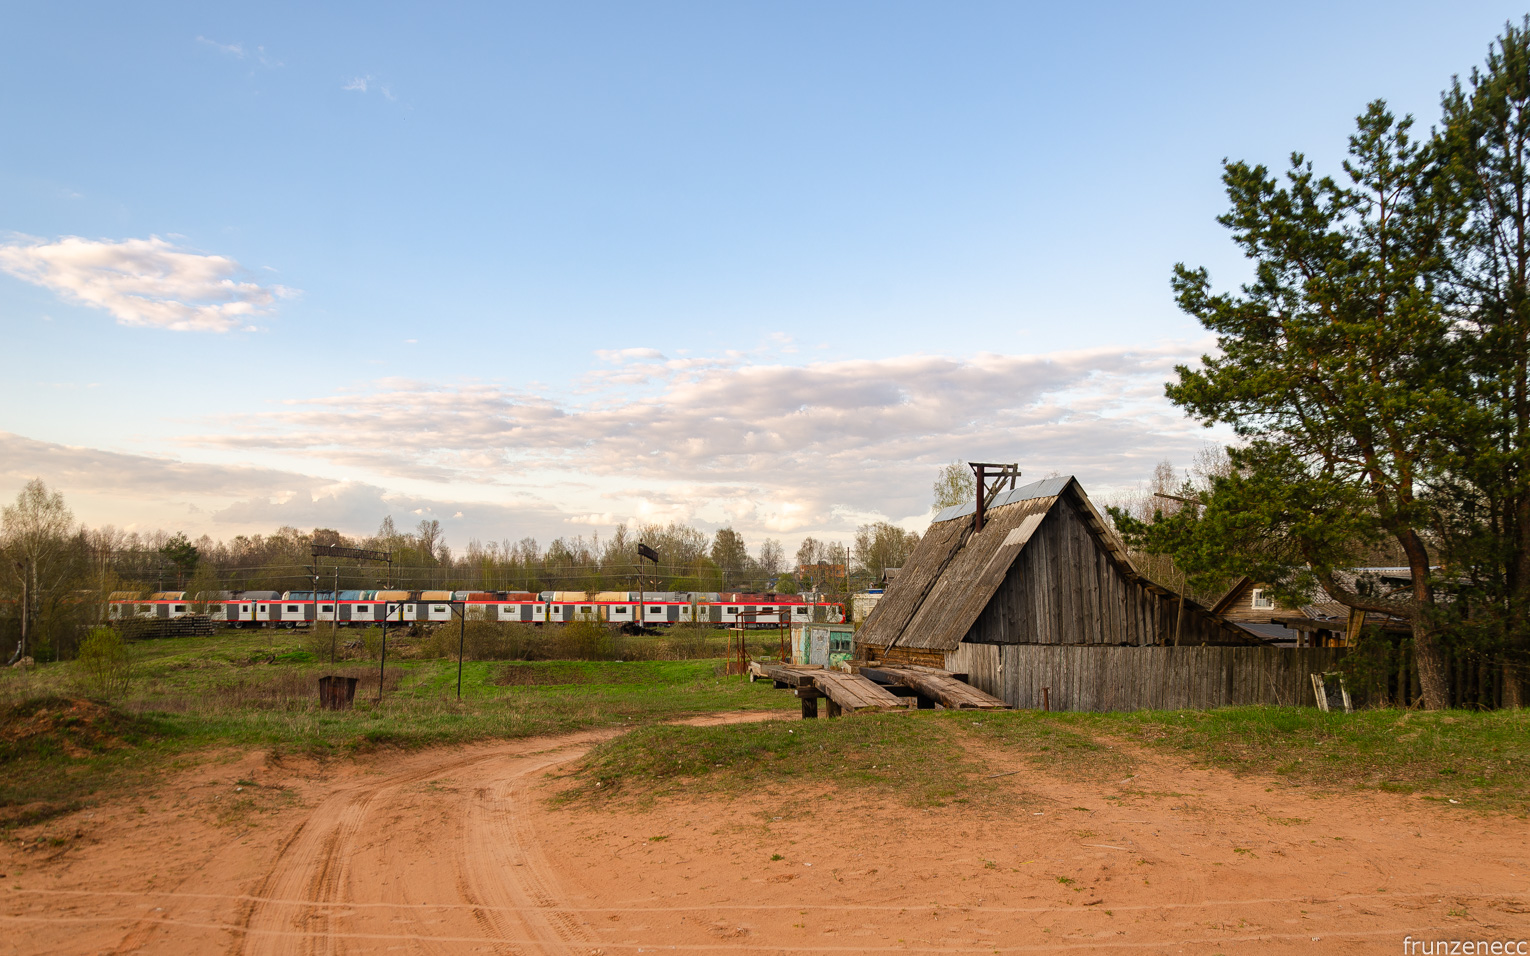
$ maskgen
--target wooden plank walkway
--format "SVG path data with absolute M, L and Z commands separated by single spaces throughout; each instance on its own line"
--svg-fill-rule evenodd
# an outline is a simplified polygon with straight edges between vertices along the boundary
M 880 685 L 861 675 L 824 669 L 813 676 L 813 687 L 831 701 L 830 716 L 834 716 L 835 708 L 844 713 L 875 712 L 908 708 L 910 698 L 896 696 Z
M 997 710 L 1009 707 L 1004 701 L 980 691 L 949 673 L 922 667 L 883 667 L 859 667 L 859 673 L 880 684 L 891 684 L 910 688 L 929 700 L 936 702 L 949 709 Z
M 808 719 L 817 715 L 817 699 L 823 697 L 829 701 L 829 717 L 846 712 L 875 712 L 906 708 L 914 702 L 928 707 L 936 703 L 951 709 L 991 710 L 1008 708 L 1005 703 L 965 683 L 961 677 L 939 669 L 914 666 L 857 667 L 855 674 L 816 666 L 766 662 L 750 662 L 750 680 L 771 679 L 777 688 L 792 688 L 802 701 L 803 716 Z

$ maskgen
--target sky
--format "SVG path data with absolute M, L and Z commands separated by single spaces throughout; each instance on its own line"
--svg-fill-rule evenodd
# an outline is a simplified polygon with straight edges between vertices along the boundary
M 1430 125 L 1449 79 L 1480 63 L 1505 21 L 1526 11 L 1496 3 L 1095 4 L 776 2 L 751 3 L 233 4 L 6 3 L 0 42 L 0 355 L 0 500 L 40 476 L 89 524 L 227 538 L 291 525 L 369 534 L 389 514 L 400 526 L 440 519 L 449 543 L 607 533 L 620 521 L 736 527 L 749 542 L 846 537 L 868 520 L 924 528 L 937 470 L 950 460 L 1018 461 L 1024 475 L 1075 474 L 1096 498 L 1137 487 L 1165 457 L 1183 468 L 1206 443 L 1225 441 L 1166 402 L 1162 384 L 1215 345 L 1171 300 L 1173 264 L 1205 265 L 1220 288 L 1234 288 L 1249 272 L 1222 226 L 1221 161 L 1236 158 L 1283 168 L 1293 149 L 1336 173 L 1355 117 L 1376 97 Z

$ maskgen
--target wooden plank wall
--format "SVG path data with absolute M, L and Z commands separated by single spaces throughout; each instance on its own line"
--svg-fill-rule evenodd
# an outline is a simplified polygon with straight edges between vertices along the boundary
M 1098 645 L 995 645 L 966 643 L 946 656 L 946 669 L 969 674 L 969 683 L 1014 707 L 1040 709 L 1043 701 L 1042 688 L 1047 688 L 1051 710 L 1126 711 L 1141 709 L 1198 709 L 1245 704 L 1316 705 L 1309 675 L 1334 670 L 1347 649 L 1216 646 L 1146 647 Z
M 1094 536 L 1072 500 L 1063 497 L 1057 503 L 1031 537 L 999 587 L 963 639 L 992 644 L 1120 644 L 1145 645 L 1174 642 L 1178 600 L 1154 593 L 1129 577 Z M 1229 633 L 1213 619 L 1192 609 L 1187 615 L 1180 644 L 1225 644 L 1246 641 L 1242 636 Z

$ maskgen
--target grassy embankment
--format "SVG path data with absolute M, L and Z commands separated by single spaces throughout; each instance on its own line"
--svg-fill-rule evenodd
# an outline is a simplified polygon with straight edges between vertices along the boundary
M 1100 714 L 930 712 L 725 727 L 649 726 L 680 715 L 743 709 L 794 709 L 796 699 L 765 684 L 716 676 L 716 660 L 465 662 L 462 702 L 456 701 L 456 661 L 441 657 L 441 640 L 391 638 L 386 694 L 377 704 L 376 634 L 365 636 L 336 667 L 313 659 L 323 641 L 295 632 L 250 631 L 135 644 L 135 674 L 128 693 L 104 709 L 37 701 L 79 694 L 81 675 L 73 664 L 48 665 L 30 674 L 0 671 L 0 828 L 38 819 L 218 749 L 265 749 L 337 756 L 383 746 L 410 747 L 563 732 L 602 725 L 640 728 L 591 752 L 573 798 L 603 800 L 613 796 L 756 792 L 763 789 L 844 786 L 926 807 L 952 802 L 1002 803 L 1014 794 L 1015 778 L 992 778 L 988 758 L 1015 757 L 1065 779 L 1125 779 L 1142 754 L 1168 754 L 1235 772 L 1268 775 L 1284 787 L 1377 789 L 1519 814 L 1530 812 L 1530 711 L 1421 713 L 1381 710 L 1345 715 L 1306 709 L 1234 708 L 1215 711 Z M 354 711 L 328 712 L 316 708 L 316 678 L 332 671 L 361 678 Z M 721 647 L 697 646 L 684 653 L 720 653 Z M 642 646 L 629 637 L 625 654 Z
M 317 755 L 344 755 L 382 746 L 410 747 L 558 733 L 600 726 L 630 726 L 698 713 L 791 708 L 796 701 L 761 684 L 718 677 L 716 660 L 463 662 L 462 701 L 456 699 L 457 661 L 418 655 L 440 651 L 429 640 L 390 633 L 385 695 L 378 704 L 378 665 L 364 658 L 377 654 L 379 633 L 342 632 L 341 639 L 360 642 L 337 666 L 314 659 L 328 637 L 292 631 L 224 631 L 214 636 L 146 641 L 132 645 L 133 675 L 126 692 L 103 707 L 68 702 L 89 692 L 86 676 L 75 663 L 47 664 L 34 671 L 0 670 L 0 828 L 47 817 L 80 804 L 105 789 L 135 786 L 153 773 L 219 749 L 294 751 Z M 360 678 L 354 710 L 326 711 L 317 708 L 317 677 L 332 673 Z M 625 638 L 630 645 L 655 638 Z
M 1530 711 L 1420 713 L 1379 710 L 1342 714 L 1295 708 L 1245 707 L 1216 710 L 1109 714 L 929 712 L 848 718 L 843 720 L 728 727 L 650 727 L 598 746 L 581 765 L 582 784 L 567 797 L 583 801 L 707 793 L 736 794 L 797 787 L 806 782 L 862 788 L 915 806 L 1000 802 L 1015 780 L 996 782 L 981 754 L 1022 758 L 1028 765 L 1064 780 L 1119 781 L 1132 775 L 1140 755 L 1176 755 L 1197 764 L 1271 777 L 1278 787 L 1330 791 L 1366 789 L 1418 795 L 1422 799 L 1523 815 L 1530 813 Z

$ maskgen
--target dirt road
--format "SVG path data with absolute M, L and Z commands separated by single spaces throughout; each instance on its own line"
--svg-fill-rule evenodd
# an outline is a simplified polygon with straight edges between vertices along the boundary
M 1530 829 L 1522 819 L 1477 816 L 1394 794 L 1305 794 L 1143 753 L 1131 780 L 1087 785 L 1046 777 L 1012 757 L 1019 804 L 1001 816 L 955 807 L 930 812 L 814 790 L 753 795 L 737 800 L 661 801 L 648 810 L 575 810 L 550 807 L 542 797 L 566 784 L 556 772 L 606 733 L 378 757 L 326 768 L 251 754 L 192 769 L 167 782 L 160 799 L 111 805 L 50 826 L 43 844 L 0 847 L 0 953 L 451 953 L 606 954 L 660 951 L 703 953 L 1282 952 L 1397 953 L 1405 936 L 1509 939 L 1530 936 Z

